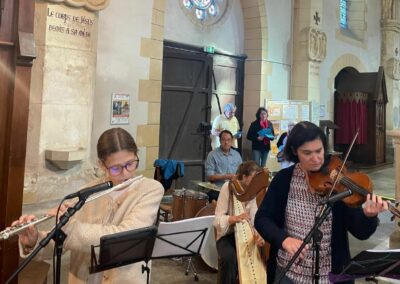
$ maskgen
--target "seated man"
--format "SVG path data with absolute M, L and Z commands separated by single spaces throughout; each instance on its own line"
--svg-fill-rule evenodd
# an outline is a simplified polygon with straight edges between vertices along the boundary
M 227 130 L 222 130 L 219 135 L 221 143 L 220 147 L 213 150 L 208 154 L 207 159 L 205 163 L 205 172 L 207 180 L 214 183 L 221 188 L 225 181 L 229 180 L 233 177 L 236 172 L 238 166 L 242 163 L 242 159 L 239 153 L 232 149 L 232 144 L 233 136 L 231 132 Z M 217 200 L 219 193 L 215 191 L 208 191 L 209 200 Z
M 236 249 L 234 229 L 236 223 L 248 221 L 253 231 L 254 236 L 257 246 L 261 246 L 264 245 L 264 241 L 253 227 L 254 219 L 257 209 L 256 197 L 246 202 L 241 202 L 245 211 L 239 215 L 235 215 L 233 206 L 232 197 L 233 193 L 229 188 L 229 182 L 226 182 L 221 189 L 215 212 L 214 226 L 217 231 L 217 249 L 220 259 L 220 275 L 219 283 L 228 284 L 235 284 L 238 272 L 238 267 Z M 255 161 L 247 161 L 239 165 L 237 172 L 237 180 L 242 188 L 246 189 L 248 187 L 254 176 L 258 171 L 262 170 Z

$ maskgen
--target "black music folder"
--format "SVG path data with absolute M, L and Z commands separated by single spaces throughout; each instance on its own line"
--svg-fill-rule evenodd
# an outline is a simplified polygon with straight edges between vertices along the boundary
M 119 267 L 141 261 L 145 261 L 146 263 L 151 260 L 155 240 L 157 233 L 157 226 L 151 226 L 147 227 L 108 235 L 100 237 L 100 246 L 91 246 L 91 262 L 90 273 L 94 273 L 113 268 Z M 98 253 L 98 259 L 96 256 Z
M 332 277 L 333 282 L 338 282 L 351 279 L 360 278 L 365 278 L 369 279 L 377 277 L 383 277 L 395 279 L 400 279 L 400 249 L 390 249 L 386 250 L 369 250 L 363 251 L 354 257 L 346 268 L 342 272 L 340 275 L 336 275 Z

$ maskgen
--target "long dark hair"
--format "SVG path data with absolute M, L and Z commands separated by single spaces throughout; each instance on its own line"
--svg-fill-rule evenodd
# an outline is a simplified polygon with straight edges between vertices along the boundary
M 324 149 L 325 161 L 328 153 L 328 147 L 326 137 L 323 131 L 317 126 L 313 123 L 307 121 L 303 121 L 296 124 L 290 132 L 288 136 L 286 144 L 284 150 L 285 159 L 292 162 L 297 163 L 299 162 L 298 156 L 296 155 L 297 149 L 305 143 L 318 139 L 320 139 L 323 145 Z
M 125 150 L 133 153 L 137 156 L 138 149 L 136 144 L 132 136 L 125 130 L 121 128 L 111 128 L 102 133 L 98 140 L 97 147 L 97 151 L 98 159 L 104 162 L 108 157 L 110 155 L 120 151 Z

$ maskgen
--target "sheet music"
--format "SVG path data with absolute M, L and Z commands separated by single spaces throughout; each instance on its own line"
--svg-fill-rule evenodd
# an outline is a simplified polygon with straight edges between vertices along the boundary
M 207 238 L 209 233 L 214 233 L 213 224 L 214 216 L 206 216 L 202 217 L 193 218 L 172 222 L 160 222 L 158 229 L 158 232 L 153 251 L 152 258 L 156 258 L 178 256 L 193 255 L 199 252 L 201 254 L 204 247 L 204 243 Z

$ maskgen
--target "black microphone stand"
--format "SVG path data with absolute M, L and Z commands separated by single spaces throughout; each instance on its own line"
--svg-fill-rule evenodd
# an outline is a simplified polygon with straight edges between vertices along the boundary
M 275 283 L 279 284 L 282 279 L 298 257 L 304 248 L 311 240 L 313 238 L 314 242 L 313 246 L 315 250 L 315 265 L 314 274 L 313 279 L 314 277 L 314 283 L 318 283 L 320 278 L 319 271 L 319 261 L 320 243 L 322 239 L 322 232 L 318 229 L 326 219 L 332 210 L 334 202 L 342 199 L 352 194 L 352 190 L 347 190 L 347 191 L 337 194 L 332 197 L 325 203 L 324 208 L 320 215 L 315 218 L 315 221 L 313 226 L 309 232 L 304 239 L 300 247 L 292 257 L 284 269 L 280 273 Z
M 66 212 L 60 217 L 59 221 L 55 227 L 51 230 L 43 240 L 39 242 L 38 246 L 30 253 L 28 257 L 23 260 L 17 269 L 5 283 L 5 284 L 9 284 L 26 266 L 39 252 L 42 249 L 49 243 L 52 238 L 55 242 L 56 254 L 56 267 L 54 279 L 54 283 L 60 284 L 61 264 L 61 258 L 62 254 L 63 244 L 67 236 L 61 229 L 69 220 L 69 218 L 75 214 L 84 204 L 88 196 L 83 196 L 79 195 L 79 201 L 72 207 L 68 208 Z

